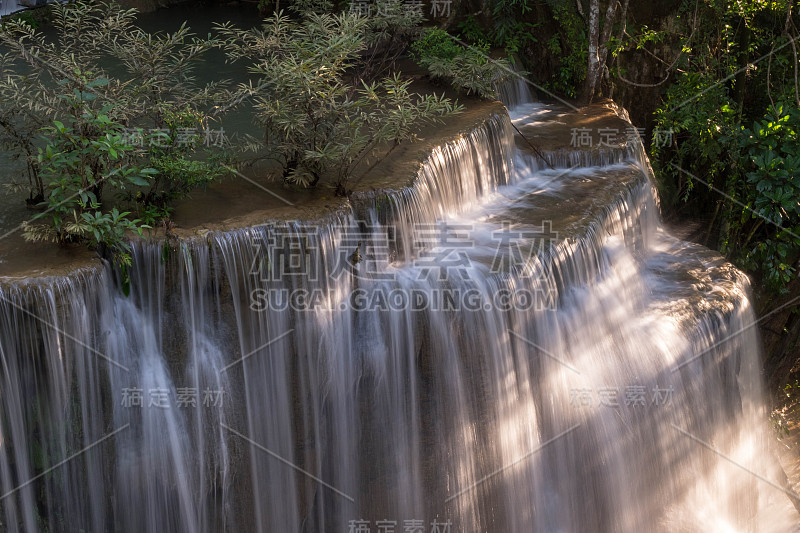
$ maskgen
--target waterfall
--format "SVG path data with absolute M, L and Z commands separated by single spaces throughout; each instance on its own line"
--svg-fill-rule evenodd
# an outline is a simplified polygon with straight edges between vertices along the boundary
M 531 85 L 517 66 L 519 60 L 512 66 L 513 70 L 513 75 L 507 80 L 497 85 L 497 92 L 500 100 L 510 109 L 535 101 L 535 98 L 531 89 Z
M 649 164 L 639 144 L 596 151 L 547 151 L 553 170 L 516 145 L 508 114 L 498 114 L 470 133 L 434 149 L 412 186 L 395 192 L 354 195 L 352 211 L 313 221 L 277 221 L 185 241 L 134 242 L 129 295 L 125 296 L 113 269 L 91 269 L 66 277 L 0 284 L 0 531 L 396 531 L 790 531 L 798 521 L 771 450 L 760 373 L 760 353 L 746 277 L 710 250 L 672 238 L 661 225 Z

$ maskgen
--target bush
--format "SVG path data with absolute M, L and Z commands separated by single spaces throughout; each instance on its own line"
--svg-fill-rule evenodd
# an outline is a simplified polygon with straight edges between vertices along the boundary
M 513 72 L 511 65 L 506 59 L 494 60 L 489 57 L 489 45 L 485 43 L 466 47 L 457 44 L 452 36 L 442 29 L 429 29 L 411 47 L 413 56 L 419 65 L 427 69 L 432 78 L 448 80 L 455 89 L 486 98 L 493 99 L 497 98 L 496 87 L 511 76 Z
M 744 220 L 750 219 L 753 225 L 742 242 L 742 262 L 748 269 L 759 272 L 769 288 L 775 291 L 782 291 L 795 276 L 796 269 L 792 265 L 800 255 L 800 142 L 800 110 L 790 104 L 780 105 L 766 114 L 764 120 L 755 122 L 752 129 L 743 129 L 738 141 L 746 156 L 743 166 L 749 193 L 747 204 L 753 211 L 742 213 Z M 759 229 L 764 237 L 763 241 L 751 245 L 751 239 Z
M 790 104 L 778 105 L 748 128 L 742 126 L 742 119 L 725 87 L 697 74 L 686 74 L 667 91 L 667 102 L 687 102 L 674 108 L 664 105 L 657 113 L 656 128 L 665 131 L 672 130 L 675 141 L 671 146 L 653 146 L 651 150 L 662 186 L 667 186 L 665 198 L 672 201 L 682 200 L 706 212 L 708 204 L 717 205 L 709 229 L 717 229 L 717 247 L 743 268 L 757 273 L 770 293 L 782 293 L 797 272 L 793 266 L 800 254 L 800 206 L 797 201 L 800 196 L 800 138 L 800 111 Z M 694 175 L 710 185 L 695 183 Z
M 708 244 L 720 250 L 738 265 L 756 275 L 755 286 L 764 289 L 762 295 L 769 298 L 786 293 L 796 276 L 800 251 L 800 177 L 800 139 L 800 116 L 794 41 L 797 15 L 791 2 L 754 2 L 736 3 L 714 2 L 681 8 L 695 14 L 674 34 L 653 34 L 647 31 L 639 42 L 680 42 L 682 53 L 674 70 L 681 68 L 656 114 L 656 130 L 673 131 L 671 143 L 667 147 L 654 142 L 651 152 L 665 195 L 666 204 L 680 200 L 686 204 L 681 208 L 693 214 L 709 214 L 709 204 L 713 207 L 706 232 Z
M 128 245 L 124 238 L 125 232 L 131 230 L 140 234 L 147 226 L 128 218 L 129 212 L 119 212 L 115 207 L 108 211 L 102 209 L 102 192 L 105 185 L 121 190 L 149 185 L 148 178 L 157 171 L 150 168 L 139 168 L 125 163 L 125 154 L 133 148 L 124 142 L 120 125 L 112 122 L 107 113 L 111 109 L 104 109 L 96 114 L 90 109 L 85 109 L 67 125 L 58 121 L 43 130 L 47 139 L 46 146 L 39 148 L 38 161 L 49 193 L 44 205 L 47 209 L 35 220 L 48 220 L 47 224 L 25 224 L 24 235 L 31 241 L 46 240 L 62 243 L 77 240 L 85 240 L 97 247 L 109 246 L 116 262 L 120 264 L 128 264 Z M 76 95 L 73 104 L 78 108 L 83 107 L 81 97 Z
M 253 61 L 252 72 L 258 75 L 257 84 L 242 84 L 240 94 L 253 96 L 258 124 L 265 129 L 265 141 L 251 140 L 249 147 L 253 150 L 267 149 L 273 158 L 281 164 L 283 180 L 312 188 L 325 178 L 333 181 L 337 194 L 347 195 L 347 182 L 358 165 L 380 144 L 394 145 L 414 138 L 414 130 L 427 123 L 436 122 L 460 109 L 444 96 L 412 94 L 408 91 L 409 83 L 394 75 L 379 82 L 357 84 L 348 70 L 360 60 L 366 47 L 365 37 L 370 21 L 366 18 L 348 14 L 308 13 L 303 21 L 294 21 L 280 14 L 274 16 L 260 29 L 245 31 L 221 24 L 218 29 L 225 39 L 225 48 L 231 60 L 245 59 Z
M 135 10 L 123 10 L 116 3 L 80 1 L 50 8 L 58 38 L 54 41 L 22 20 L 6 21 L 0 31 L 0 41 L 10 49 L 0 60 L 0 143 L 15 156 L 27 160 L 29 201 L 46 210 L 25 228 L 24 234 L 29 240 L 83 241 L 99 249 L 109 249 L 115 262 L 125 265 L 129 260 L 125 232 L 139 233 L 169 214 L 169 204 L 193 189 L 220 177 L 225 170 L 208 157 L 197 139 L 181 139 L 181 134 L 191 128 L 205 128 L 211 118 L 204 111 L 223 101 L 225 94 L 217 84 L 197 88 L 190 73 L 203 54 L 218 44 L 213 39 L 196 39 L 185 25 L 173 34 L 149 34 L 134 26 Z M 112 62 L 123 71 L 116 77 L 109 76 L 101 64 Z M 25 189 L 24 183 L 17 182 L 14 188 Z

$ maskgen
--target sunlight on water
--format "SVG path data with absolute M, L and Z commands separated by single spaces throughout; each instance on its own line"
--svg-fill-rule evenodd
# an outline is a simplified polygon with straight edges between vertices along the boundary
M 640 146 L 623 146 L 605 151 L 549 153 L 554 171 L 516 145 L 508 116 L 494 116 L 477 130 L 433 151 L 413 187 L 357 205 L 367 220 L 339 214 L 317 224 L 281 222 L 208 236 L 165 251 L 159 243 L 134 243 L 130 297 L 124 297 L 111 270 L 0 287 L 1 419 L 0 454 L 1 530 L 159 531 L 349 532 L 359 524 L 395 528 L 450 524 L 450 531 L 615 531 L 791 531 L 799 523 L 772 452 L 760 375 L 760 354 L 745 277 L 707 249 L 675 240 L 661 227 L 649 167 Z M 510 113 L 516 124 L 556 119 L 568 127 L 569 116 L 552 106 L 522 102 Z M 74 454 L 56 473 L 21 484 Z M 515 84 L 502 94 L 524 101 L 525 89 Z

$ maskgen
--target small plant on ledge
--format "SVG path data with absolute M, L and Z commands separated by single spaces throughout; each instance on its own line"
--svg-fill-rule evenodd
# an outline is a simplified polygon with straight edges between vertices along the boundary
M 454 89 L 466 92 L 468 94 L 476 94 L 484 98 L 497 99 L 496 87 L 511 77 L 513 69 L 508 59 L 491 59 L 488 54 L 490 46 L 485 43 L 477 45 L 462 46 L 446 31 L 439 29 L 428 29 L 421 39 L 412 44 L 412 55 L 419 65 L 426 68 L 432 78 L 448 80 Z
M 191 72 L 204 54 L 218 44 L 212 39 L 197 39 L 185 25 L 173 33 L 150 34 L 135 26 L 136 10 L 124 10 L 114 2 L 79 1 L 51 7 L 56 39 L 47 37 L 22 20 L 5 21 L 0 29 L 0 40 L 8 52 L 0 57 L 0 143 L 16 157 L 26 160 L 29 184 L 15 183 L 17 190 L 29 189 L 29 202 L 43 211 L 24 227 L 24 236 L 32 241 L 84 242 L 123 267 L 130 262 L 128 238 L 162 222 L 170 215 L 172 202 L 228 173 L 225 166 L 218 164 L 222 151 L 204 141 L 211 118 L 207 111 L 227 100 L 220 81 L 200 87 L 195 84 Z M 103 66 L 112 61 L 118 68 L 112 78 Z
M 253 98 L 257 123 L 264 129 L 264 140 L 251 139 L 248 148 L 254 151 L 267 150 L 269 156 L 281 164 L 283 181 L 305 187 L 314 187 L 324 180 L 330 180 L 338 195 L 347 195 L 347 182 L 359 164 L 369 158 L 378 146 L 388 146 L 389 152 L 398 144 L 415 138 L 415 132 L 425 124 L 441 122 L 444 117 L 461 111 L 461 107 L 442 95 L 419 95 L 409 91 L 409 83 L 396 74 L 372 83 L 359 81 L 350 70 L 360 62 L 366 47 L 366 36 L 373 21 L 356 15 L 309 12 L 299 21 L 278 13 L 266 21 L 262 28 L 244 31 L 225 23 L 217 28 L 224 38 L 224 47 L 231 61 L 245 59 L 253 62 L 251 70 L 258 80 L 240 86 L 239 93 Z

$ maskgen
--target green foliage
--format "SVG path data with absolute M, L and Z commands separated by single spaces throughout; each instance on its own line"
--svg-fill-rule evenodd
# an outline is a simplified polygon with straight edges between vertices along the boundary
M 204 185 L 224 174 L 197 139 L 181 139 L 181 132 L 193 127 L 197 132 L 207 127 L 212 118 L 204 111 L 222 102 L 226 95 L 218 83 L 197 88 L 191 72 L 204 53 L 218 45 L 213 39 L 196 39 L 185 25 L 172 34 L 150 34 L 134 26 L 135 10 L 123 10 L 115 3 L 80 1 L 51 7 L 56 38 L 49 37 L 21 20 L 6 21 L 0 30 L 0 40 L 10 52 L 0 57 L 0 145 L 27 163 L 29 200 L 46 211 L 25 229 L 25 236 L 30 240 L 81 241 L 99 249 L 110 249 L 116 262 L 124 265 L 128 259 L 125 232 L 139 233 L 169 213 L 169 204 L 199 185 Z M 103 65 L 113 64 L 113 77 Z M 24 189 L 23 180 L 17 180 L 16 189 Z
M 781 107 L 766 114 L 763 121 L 756 121 L 751 129 L 744 128 L 732 100 L 723 86 L 695 74 L 687 74 L 668 90 L 668 101 L 676 101 L 675 109 L 663 107 L 657 113 L 657 128 L 674 131 L 675 146 L 652 148 L 652 154 L 660 160 L 657 165 L 661 182 L 673 185 L 666 197 L 705 205 L 725 202 L 716 222 L 719 226 L 718 247 L 743 267 L 751 271 L 758 271 L 770 291 L 781 292 L 791 280 L 796 270 L 790 264 L 796 261 L 800 247 L 800 205 L 800 185 L 797 177 L 800 170 L 800 145 L 797 138 L 800 112 L 790 107 Z M 709 184 L 695 184 L 692 174 Z
M 497 0 L 492 7 L 492 27 L 489 33 L 489 40 L 494 46 L 503 48 L 509 57 L 517 53 L 527 44 L 537 42 L 533 32 L 537 26 L 523 19 L 531 11 L 533 2 L 526 0 Z
M 751 129 L 744 128 L 739 141 L 747 160 L 743 167 L 745 180 L 748 186 L 748 202 L 755 220 L 762 219 L 768 223 L 762 231 L 764 239 L 753 246 L 744 241 L 743 263 L 747 268 L 761 272 L 769 288 L 780 291 L 795 277 L 796 269 L 792 264 L 800 254 L 800 136 L 800 110 L 793 106 L 778 106 L 775 110 L 768 112 L 763 121 L 756 121 Z
M 703 168 L 703 180 L 725 189 L 727 184 L 718 181 L 727 174 L 727 170 L 738 158 L 736 138 L 740 129 L 734 105 L 725 87 L 706 75 L 696 74 L 685 74 L 669 87 L 665 99 L 665 105 L 656 110 L 656 128 L 662 131 L 672 131 L 677 147 L 660 147 L 654 144 L 650 152 L 656 159 L 661 159 L 662 155 L 669 154 L 669 164 L 659 168 L 667 182 L 676 184 L 676 188 L 667 192 L 667 200 L 673 202 L 679 198 L 686 202 L 694 186 L 692 178 L 679 170 L 689 162 L 697 168 Z
M 346 2 L 339 2 L 339 10 L 335 9 L 333 0 L 294 0 L 288 4 L 287 10 L 291 13 L 293 19 L 306 20 L 313 15 L 333 15 L 340 11 L 349 10 L 352 16 L 359 16 L 365 20 L 361 30 L 364 47 L 350 72 L 355 86 L 361 80 L 369 82 L 378 80 L 393 70 L 399 57 L 407 48 L 411 41 L 418 37 L 421 31 L 421 25 L 425 20 L 422 10 L 410 9 L 405 0 L 383 0 L 367 3 L 368 13 L 360 13 L 358 8 Z M 273 14 L 282 14 L 278 7 L 278 2 Z
M 488 42 L 494 47 L 503 49 L 509 60 L 513 61 L 514 55 L 522 51 L 525 45 L 537 42 L 534 31 L 540 23 L 535 24 L 521 18 L 519 13 L 514 12 L 514 4 L 503 4 L 509 11 L 504 10 L 498 7 L 502 3 L 496 3 L 493 8 L 492 26 L 487 29 L 482 27 L 475 16 L 469 14 L 458 26 L 460 37 L 467 43 L 481 48 Z
M 800 215 L 800 143 L 798 136 L 798 126 L 800 126 L 800 112 L 797 108 L 780 106 L 773 111 L 769 111 L 762 122 L 756 121 L 752 129 L 744 129 L 741 144 L 753 164 L 745 172 L 748 183 L 753 184 L 756 190 L 761 193 L 754 204 L 754 209 L 757 214 L 778 225 Z
M 242 84 L 239 92 L 253 97 L 257 121 L 265 130 L 266 147 L 282 167 L 284 180 L 307 187 L 317 185 L 324 177 L 333 180 L 337 194 L 347 194 L 346 184 L 357 166 L 378 146 L 387 143 L 393 145 L 412 138 L 414 129 L 424 124 L 439 121 L 443 116 L 460 110 L 443 96 L 419 96 L 408 91 L 409 83 L 395 76 L 376 82 L 355 84 L 348 71 L 358 62 L 367 48 L 366 39 L 370 22 L 366 18 L 348 14 L 308 13 L 303 21 L 294 21 L 280 14 L 268 19 L 262 28 L 244 31 L 225 24 L 218 27 L 226 42 L 225 48 L 232 60 L 245 59 L 254 62 L 251 71 L 258 76 L 257 84 Z M 251 148 L 260 149 L 259 143 L 253 142 Z
M 437 28 L 426 31 L 422 37 L 411 45 L 412 55 L 419 63 L 426 58 L 434 58 L 440 60 L 452 60 L 463 53 L 463 48 L 455 42 L 451 36 L 445 31 Z
M 68 125 L 55 121 L 53 126 L 44 128 L 46 144 L 39 151 L 38 159 L 42 169 L 42 177 L 47 183 L 49 194 L 45 203 L 46 210 L 34 220 L 46 220 L 47 224 L 27 223 L 23 233 L 30 241 L 47 240 L 58 242 L 85 240 L 95 247 L 109 246 L 117 263 L 127 264 L 129 248 L 124 236 L 127 230 L 140 234 L 147 227 L 128 217 L 129 212 L 121 212 L 115 207 L 108 211 L 102 211 L 102 192 L 105 185 L 119 189 L 147 186 L 155 170 L 124 164 L 124 156 L 132 147 L 124 142 L 120 126 L 109 119 L 107 112 L 111 109 L 104 109 L 105 113 L 96 114 L 89 109 L 85 110 Z M 82 107 L 82 100 L 77 94 L 73 102 L 76 107 Z
M 23 23 L 33 28 L 39 28 L 41 25 L 41 21 L 33 12 L 26 10 L 14 14 L 8 15 L 9 21 L 13 21 L 17 23 Z
M 684 202 L 687 210 L 708 213 L 708 205 L 714 206 L 708 234 L 714 239 L 708 244 L 716 246 L 740 266 L 756 274 L 768 294 L 782 294 L 795 277 L 800 249 L 800 181 L 800 141 L 797 136 L 800 125 L 794 66 L 795 59 L 788 31 L 795 27 L 788 3 L 752 1 L 734 3 L 710 0 L 699 5 L 698 26 L 688 35 L 668 36 L 681 46 L 683 56 L 679 66 L 684 70 L 666 92 L 664 104 L 656 111 L 656 129 L 673 131 L 674 141 L 670 146 L 652 145 L 651 153 L 667 203 Z M 638 37 L 642 45 L 667 39 L 663 35 L 644 30 Z M 693 175 L 710 185 L 697 184 Z M 750 62 L 763 57 L 756 65 Z
M 475 16 L 470 14 L 465 17 L 458 25 L 459 35 L 465 42 L 472 44 L 476 44 L 484 42 L 486 37 L 486 32 Z
M 354 70 L 358 78 L 368 81 L 373 81 L 385 76 L 394 69 L 397 60 L 413 40 L 417 39 L 421 33 L 421 25 L 425 19 L 421 11 L 409 9 L 406 3 L 402 0 L 381 0 L 379 9 L 368 17 L 364 38 L 365 48 L 361 55 L 361 59 Z
M 218 150 L 212 150 L 212 145 L 224 145 L 224 139 L 216 138 L 225 134 L 223 130 L 212 131 L 208 126 L 208 117 L 188 105 L 180 111 L 164 105 L 162 113 L 163 127 L 148 133 L 140 129 L 134 136 L 142 140 L 138 154 L 156 171 L 149 188 L 142 193 L 134 196 L 122 195 L 125 200 L 139 202 L 141 209 L 151 206 L 157 206 L 161 212 L 167 213 L 171 204 L 176 200 L 187 197 L 194 189 L 203 188 L 231 173 L 225 168 L 232 163 L 230 156 Z
M 547 45 L 552 54 L 560 59 L 557 75 L 545 85 L 553 91 L 575 99 L 578 95 L 578 91 L 586 78 L 586 68 L 588 56 L 588 37 L 583 19 L 563 2 L 551 2 L 552 16 L 557 23 L 560 31 L 549 40 Z
M 485 98 L 496 98 L 496 86 L 510 77 L 512 70 L 511 65 L 506 59 L 494 60 L 489 57 L 489 45 L 485 43 L 468 47 L 464 47 L 455 42 L 446 31 L 438 29 L 429 29 L 411 46 L 413 56 L 420 65 L 426 68 L 434 79 L 447 79 L 455 89 L 465 91 L 469 94 L 477 94 Z

